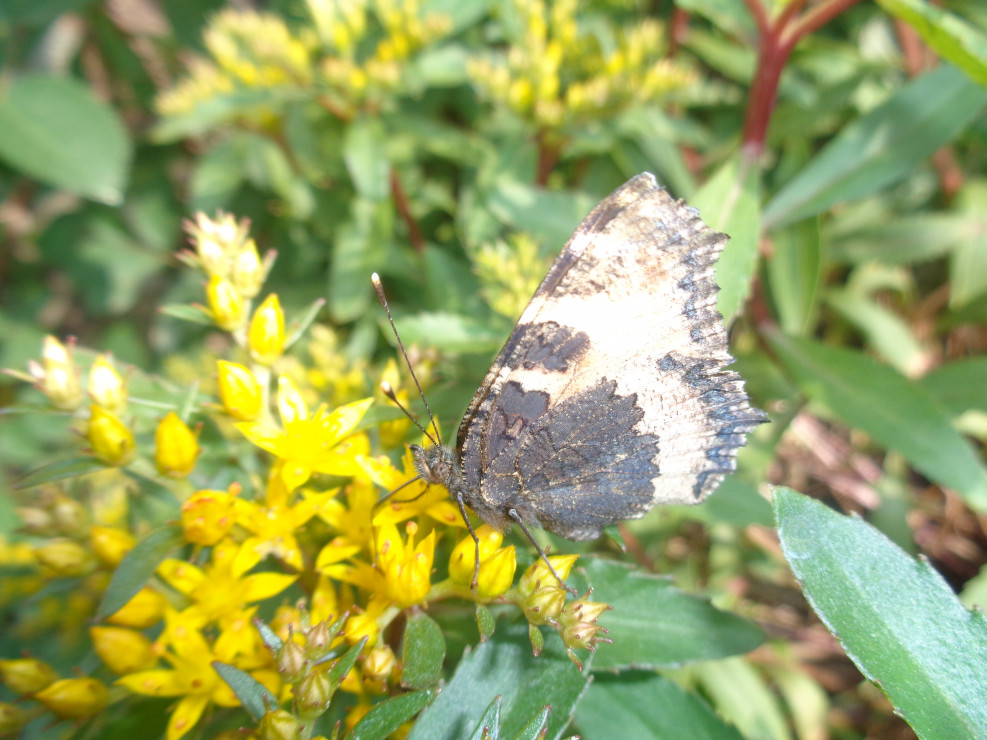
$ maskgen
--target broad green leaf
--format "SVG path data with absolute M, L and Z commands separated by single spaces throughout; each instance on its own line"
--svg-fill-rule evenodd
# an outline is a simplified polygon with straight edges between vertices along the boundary
M 508 625 L 501 624 L 491 640 L 464 654 L 453 676 L 445 685 L 440 696 L 419 716 L 407 740 L 459 740 L 474 730 L 490 703 L 499 694 L 503 700 L 501 719 L 503 737 L 512 738 L 526 727 L 534 715 L 546 705 L 552 706 L 546 738 L 552 740 L 561 737 L 573 710 L 586 688 L 588 676 L 579 672 L 566 656 L 556 635 L 551 635 L 541 656 L 533 657 L 525 624 L 516 623 Z
M 87 455 L 68 458 L 51 463 L 30 472 L 15 483 L 14 489 L 25 489 L 60 480 L 72 478 L 107 469 L 107 465 L 95 457 Z
M 926 0 L 878 0 L 879 4 L 889 13 L 906 22 L 914 28 L 929 47 L 941 57 L 955 65 L 980 84 L 987 87 L 987 36 L 982 32 L 959 17 Z
M 182 527 L 175 525 L 155 529 L 136 545 L 123 559 L 115 571 L 96 613 L 97 619 L 103 619 L 115 613 L 127 603 L 139 590 L 145 586 L 163 560 L 167 558 L 171 552 L 185 542 Z
M 387 155 L 387 134 L 379 117 L 373 116 L 360 116 L 349 123 L 343 142 L 343 157 L 356 189 L 360 196 L 370 201 L 381 201 L 387 198 L 390 192 L 389 176 L 390 172 L 390 165 Z
M 981 738 L 987 736 L 987 627 L 982 611 L 971 612 L 964 608 L 943 578 L 925 561 L 911 558 L 860 518 L 842 516 L 817 501 L 787 489 L 776 489 L 774 502 L 782 550 L 815 612 L 837 638 L 862 673 L 885 692 L 900 714 L 921 738 Z
M 967 183 L 957 197 L 957 209 L 980 227 L 969 232 L 965 238 L 958 242 L 951 256 L 950 265 L 950 307 L 955 310 L 987 294 L 987 227 L 987 181 L 981 179 Z
M 943 65 L 911 82 L 878 107 L 847 126 L 794 178 L 782 188 L 765 208 L 762 217 L 765 230 L 821 213 L 836 204 L 856 200 L 871 194 L 911 173 L 918 163 L 949 142 L 979 114 L 987 100 L 987 91 L 950 65 Z
M 86 86 L 71 78 L 34 74 L 8 79 L 0 91 L 0 159 L 29 176 L 88 198 L 110 204 L 119 204 L 126 183 L 132 148 L 125 129 L 114 111 L 96 98 Z
M 641 672 L 631 672 L 617 676 L 597 675 L 576 711 L 576 726 L 584 740 L 609 740 L 614 737 L 633 738 L 637 740 L 670 740 L 674 738 L 688 738 L 692 740 L 742 740 L 741 733 L 718 717 L 703 700 L 663 676 Z
M 339 226 L 332 248 L 333 253 L 327 297 L 330 314 L 338 322 L 343 323 L 359 318 L 376 303 L 369 276 L 384 262 L 388 243 L 393 232 L 393 208 L 388 201 L 375 202 L 357 197 L 350 202 L 351 213 L 350 218 Z
M 409 617 L 404 633 L 401 652 L 403 664 L 402 684 L 413 689 L 429 688 L 436 685 L 441 675 L 442 666 L 445 655 L 445 643 L 440 627 L 432 618 L 422 612 Z
M 737 155 L 726 163 L 695 195 L 690 204 L 698 209 L 704 222 L 715 230 L 728 234 L 730 238 L 715 268 L 716 282 L 720 289 L 717 298 L 717 307 L 728 325 L 740 309 L 749 292 L 757 261 L 760 231 L 758 197 L 758 170 Z
M 502 703 L 502 697 L 498 696 L 493 699 L 474 729 L 468 740 L 498 740 L 500 737 L 500 715 Z
M 809 330 L 818 311 L 818 294 L 821 281 L 822 257 L 819 223 L 816 219 L 804 219 L 786 228 L 775 231 L 772 235 L 772 253 L 765 263 L 771 299 L 776 309 L 781 327 L 786 334 L 802 336 Z
M 555 255 L 560 251 L 580 222 L 595 206 L 596 201 L 592 196 L 568 191 L 548 191 L 504 177 L 500 180 L 491 194 L 486 206 L 495 217 L 512 228 L 529 234 L 540 241 L 548 254 Z
M 598 644 L 592 667 L 595 672 L 633 668 L 670 667 L 693 661 L 714 659 L 749 652 L 762 643 L 765 636 L 757 626 L 738 616 L 718 610 L 706 600 L 686 593 L 674 587 L 668 579 L 640 572 L 620 563 L 599 558 L 590 558 L 585 563 L 586 576 L 594 589 L 592 600 L 612 604 L 613 610 L 604 613 L 597 621 L 607 628 L 613 644 Z
M 424 690 L 391 698 L 373 706 L 354 727 L 347 740 L 386 740 L 406 722 L 424 709 L 431 701 L 436 692 L 429 690 Z
M 855 263 L 877 261 L 888 265 L 911 264 L 933 260 L 947 253 L 960 241 L 975 234 L 982 226 L 982 219 L 974 219 L 958 214 L 938 212 L 903 215 L 880 212 L 864 226 L 848 230 L 840 227 L 838 222 L 826 233 L 827 257 L 833 261 Z
M 490 321 L 469 316 L 435 312 L 423 312 L 416 315 L 396 318 L 395 323 L 405 345 L 419 344 L 434 347 L 451 352 L 493 352 L 502 345 L 507 333 L 492 326 Z
M 259 682 L 247 673 L 236 667 L 220 661 L 213 661 L 211 665 L 240 700 L 244 708 L 256 722 L 269 710 L 279 707 L 278 698 Z
M 933 398 L 938 403 L 954 416 L 958 416 L 972 410 L 977 410 L 987 413 L 987 353 L 976 356 L 957 360 L 943 364 L 922 378 L 918 382 Z
M 912 332 L 906 321 L 870 297 L 848 288 L 832 290 L 827 297 L 827 303 L 866 336 L 868 344 L 882 357 L 901 373 L 907 376 L 915 375 L 923 368 L 925 361 L 925 351 Z
M 773 689 L 768 684 L 763 674 L 749 662 L 739 658 L 731 658 L 724 660 L 707 662 L 691 667 L 686 671 L 698 684 L 703 694 L 716 709 L 719 716 L 739 729 L 744 737 L 772 740 L 790 740 L 790 735 L 784 711 Z
M 780 359 L 796 379 L 804 393 L 850 426 L 867 432 L 879 443 L 902 454 L 916 468 L 932 479 L 956 490 L 978 511 L 987 511 L 987 473 L 969 443 L 951 426 L 949 418 L 919 385 L 910 381 L 892 369 L 858 352 L 773 333 L 769 338 Z

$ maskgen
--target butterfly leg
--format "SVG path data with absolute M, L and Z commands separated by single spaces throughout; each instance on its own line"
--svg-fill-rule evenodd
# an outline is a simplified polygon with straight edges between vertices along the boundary
M 470 535 L 474 541 L 475 547 L 475 554 L 474 569 L 470 589 L 475 592 L 478 586 L 478 578 L 480 563 L 480 550 L 479 539 L 473 527 L 467 514 L 462 492 L 457 492 L 456 497 L 457 504 L 464 522 Z
M 508 508 L 507 515 L 518 525 L 535 548 L 547 567 L 563 589 L 574 595 L 578 595 L 578 592 L 573 588 L 567 585 L 555 570 L 544 551 L 534 538 L 517 511 L 513 508 Z

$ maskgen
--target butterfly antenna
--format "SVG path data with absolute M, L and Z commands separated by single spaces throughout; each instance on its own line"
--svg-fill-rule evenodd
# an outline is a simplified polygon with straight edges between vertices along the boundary
M 418 421 L 402 403 L 398 399 L 392 387 L 387 381 L 382 381 L 379 386 L 381 392 L 396 405 L 399 410 L 403 412 L 410 421 L 434 444 L 436 443 L 432 436 Z
M 411 364 L 404 346 L 393 320 L 378 273 L 374 272 L 371 277 L 378 298 L 384 309 L 402 355 L 422 401 L 434 432 L 434 437 L 417 422 L 399 403 L 397 404 L 435 446 L 441 444 L 441 436 L 419 381 Z M 393 392 L 389 395 L 384 391 L 388 398 L 397 403 L 397 400 Z

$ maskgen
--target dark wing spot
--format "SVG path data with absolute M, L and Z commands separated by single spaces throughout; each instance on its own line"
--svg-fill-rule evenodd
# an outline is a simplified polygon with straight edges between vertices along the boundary
M 518 438 L 531 423 L 544 415 L 548 408 L 550 399 L 547 393 L 539 390 L 527 391 L 516 381 L 511 381 L 505 384 L 490 412 L 490 424 L 487 431 L 485 459 L 489 461 L 495 458 L 513 441 Z
M 550 372 L 568 372 L 570 368 L 585 352 L 589 345 L 589 339 L 586 333 L 577 331 L 552 321 L 533 327 L 523 327 L 523 330 L 535 334 L 531 344 L 522 362 L 523 367 L 528 370 L 540 368 Z

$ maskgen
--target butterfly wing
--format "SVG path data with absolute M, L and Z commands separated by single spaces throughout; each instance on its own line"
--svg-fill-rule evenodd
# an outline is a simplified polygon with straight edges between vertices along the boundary
M 458 445 L 468 504 L 485 519 L 506 520 L 502 512 L 513 506 L 523 520 L 573 540 L 597 537 L 605 525 L 640 516 L 659 503 L 695 503 L 706 497 L 735 466 L 735 453 L 764 414 L 750 407 L 739 374 L 724 368 L 731 362 L 722 320 L 715 307 L 714 264 L 728 237 L 705 227 L 695 210 L 669 196 L 647 172 L 614 191 L 585 218 L 549 271 L 473 399 L 459 430 Z

